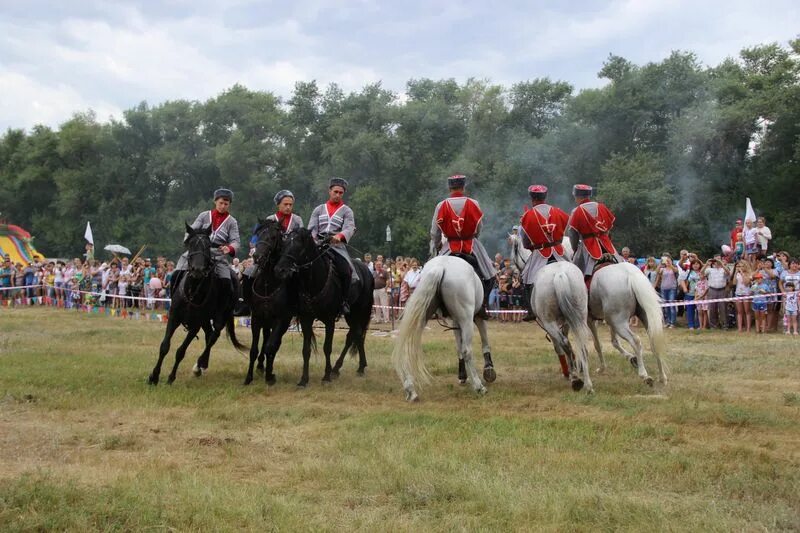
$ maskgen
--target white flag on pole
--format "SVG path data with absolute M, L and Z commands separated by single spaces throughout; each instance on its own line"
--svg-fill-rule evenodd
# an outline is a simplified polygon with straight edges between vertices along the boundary
M 744 221 L 750 220 L 755 223 L 756 219 L 756 216 L 751 204 L 750 198 L 748 196 L 746 199 L 746 212 L 745 214 Z
M 92 230 L 90 224 L 87 220 L 87 224 L 84 236 L 85 240 L 94 245 L 93 240 L 93 235 Z

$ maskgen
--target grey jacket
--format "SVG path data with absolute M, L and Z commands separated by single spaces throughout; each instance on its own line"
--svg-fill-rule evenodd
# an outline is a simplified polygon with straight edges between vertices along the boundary
M 338 209 L 329 218 L 326 204 L 322 204 L 316 207 L 312 213 L 308 224 L 308 228 L 312 233 L 315 240 L 319 241 L 319 235 L 324 233 L 343 234 L 345 242 L 350 242 L 356 230 L 353 210 L 343 202 Z

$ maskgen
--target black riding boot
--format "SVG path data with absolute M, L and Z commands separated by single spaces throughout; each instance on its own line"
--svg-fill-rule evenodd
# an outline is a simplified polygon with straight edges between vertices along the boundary
M 341 312 L 344 315 L 350 315 L 350 307 L 349 302 L 351 282 L 351 274 L 349 271 L 340 276 L 340 280 L 342 285 L 342 295 L 343 299 L 342 303 Z
M 476 316 L 484 320 L 489 320 L 488 305 L 488 298 L 491 291 L 494 285 L 494 278 L 490 278 L 489 280 L 482 280 L 483 290 L 484 293 L 483 298 L 483 302 L 480 310 Z
M 532 284 L 525 284 L 524 288 L 526 293 L 524 293 L 526 314 L 522 321 L 528 322 L 537 320 L 533 311 L 531 299 L 533 286 Z
M 234 283 L 233 279 L 220 279 L 220 290 L 221 292 L 218 301 L 222 308 L 231 309 L 235 306 L 236 301 L 234 289 Z

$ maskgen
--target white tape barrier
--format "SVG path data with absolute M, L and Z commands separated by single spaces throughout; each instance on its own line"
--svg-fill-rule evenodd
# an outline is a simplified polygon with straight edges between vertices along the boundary
M 171 298 L 140 297 L 126 296 L 104 292 L 98 292 L 84 291 L 76 289 L 60 288 L 44 285 L 27 285 L 29 286 L 7 287 L 0 287 L 0 292 L 5 291 L 12 291 L 41 288 L 48 289 L 58 289 L 67 292 L 93 296 L 100 298 L 104 296 L 107 298 L 139 301 L 158 302 L 171 302 Z M 713 299 L 709 299 L 674 301 L 661 302 L 660 307 L 674 307 L 704 305 L 708 304 L 717 303 L 753 300 L 755 298 L 763 298 L 767 300 L 765 303 L 775 303 L 775 298 L 786 294 L 778 292 L 761 295 L 753 295 Z M 489 314 L 525 314 L 526 310 L 489 310 Z M 391 310 L 402 311 L 405 307 L 391 306 L 384 306 L 374 305 L 373 309 L 387 309 Z M 800 294 L 800 291 L 795 291 L 794 294 Z M 772 302 L 768 300 L 773 298 Z

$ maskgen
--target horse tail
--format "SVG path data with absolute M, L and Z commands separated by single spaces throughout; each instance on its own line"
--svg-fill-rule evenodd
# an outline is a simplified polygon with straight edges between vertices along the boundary
M 408 378 L 416 383 L 423 384 L 430 381 L 431 375 L 425 366 L 422 357 L 421 337 L 428 319 L 428 312 L 434 300 L 437 296 L 445 273 L 444 264 L 433 262 L 426 267 L 419 284 L 407 302 L 401 317 L 398 334 L 393 351 L 392 357 L 395 368 L 400 378 L 405 383 Z
M 586 304 L 582 305 L 578 300 L 578 296 L 585 293 L 585 287 L 582 281 L 573 285 L 567 272 L 561 271 L 556 273 L 553 279 L 554 290 L 559 309 L 565 318 L 570 330 L 574 332 L 577 338 L 577 344 L 580 352 L 584 354 L 588 354 L 588 345 L 592 335 L 587 323 L 587 309 Z
M 638 272 L 632 270 L 626 269 L 626 271 L 631 289 L 636 298 L 637 304 L 637 314 L 645 323 L 652 350 L 656 356 L 664 352 L 665 344 L 663 325 L 663 313 L 660 304 L 660 298 L 645 276 Z
M 248 351 L 249 347 L 240 343 L 236 337 L 235 328 L 235 319 L 232 314 L 228 319 L 226 326 L 226 331 L 231 342 L 236 349 L 240 351 Z

